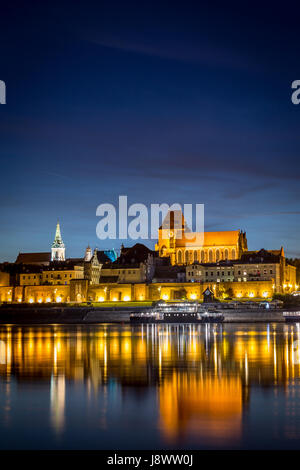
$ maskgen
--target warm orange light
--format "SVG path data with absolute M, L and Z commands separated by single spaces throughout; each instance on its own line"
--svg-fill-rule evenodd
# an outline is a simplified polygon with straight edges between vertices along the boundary
M 33 298 L 30 298 L 29 301 L 29 303 L 33 303 L 34 302 Z
M 268 297 L 268 292 L 263 292 L 263 297 L 266 298 Z
M 47 297 L 46 300 L 47 303 L 51 302 L 51 298 L 49 297 Z
M 104 297 L 102 296 L 101 295 L 98 299 L 99 302 L 103 302 L 104 301 Z
M 57 296 L 56 298 L 56 302 L 58 303 L 62 301 L 62 300 L 61 296 Z

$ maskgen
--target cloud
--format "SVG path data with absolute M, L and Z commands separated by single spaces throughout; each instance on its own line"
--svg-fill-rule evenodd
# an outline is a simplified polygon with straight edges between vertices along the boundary
M 111 36 L 107 35 L 102 37 L 86 37 L 87 40 L 102 47 L 120 50 L 128 52 L 172 60 L 190 63 L 198 63 L 211 66 L 217 66 L 249 70 L 253 65 L 249 58 L 225 47 L 220 45 L 216 46 L 199 41 L 194 43 L 183 38 L 180 40 L 174 37 L 167 39 L 156 38 L 155 42 L 145 40 L 145 33 L 138 38 L 131 40 L 126 37 Z

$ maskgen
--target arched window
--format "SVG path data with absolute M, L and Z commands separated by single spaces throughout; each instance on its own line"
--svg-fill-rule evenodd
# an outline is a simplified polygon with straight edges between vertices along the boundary
M 201 262 L 204 263 L 205 261 L 205 253 L 203 249 L 201 252 Z
M 196 249 L 194 252 L 194 262 L 197 262 L 198 260 L 198 255 Z
M 225 249 L 225 259 L 228 260 L 228 258 L 229 254 L 228 249 Z
M 235 259 L 236 257 L 235 249 L 232 249 L 232 259 Z
M 186 249 L 185 254 L 185 262 L 187 265 L 189 260 L 188 259 L 188 252 Z
M 212 250 L 209 250 L 209 262 L 213 262 L 213 254 Z
M 177 255 L 177 260 L 178 264 L 182 264 L 182 254 L 181 250 L 178 250 Z
M 216 262 L 218 262 L 220 258 L 220 254 L 219 250 L 216 250 Z

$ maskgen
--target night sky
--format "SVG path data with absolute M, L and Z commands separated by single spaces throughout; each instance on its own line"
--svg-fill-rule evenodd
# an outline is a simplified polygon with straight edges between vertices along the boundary
M 102 203 L 116 203 L 119 195 L 128 195 L 128 203 L 205 203 L 205 230 L 246 229 L 249 249 L 278 249 L 282 244 L 288 256 L 300 256 L 299 239 L 300 107 L 291 103 L 291 82 L 300 78 L 300 16 L 295 3 L 269 2 L 210 3 L 210 8 L 198 2 L 71 2 L 23 1 L 2 3 L 0 14 L 0 79 L 7 83 L 7 105 L 0 105 L 1 204 L 0 261 L 14 261 L 19 251 L 49 251 L 54 237 L 56 222 L 59 217 L 67 256 L 82 256 L 87 243 L 100 249 L 119 248 L 121 240 L 100 241 L 96 236 L 96 207 Z

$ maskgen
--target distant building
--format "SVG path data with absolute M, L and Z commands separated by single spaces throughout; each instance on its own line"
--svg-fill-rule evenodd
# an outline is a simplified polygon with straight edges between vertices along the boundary
M 220 283 L 225 282 L 243 282 L 266 281 L 272 281 L 273 289 L 274 292 L 284 292 L 287 288 L 292 289 L 296 284 L 296 268 L 286 263 L 283 247 L 279 250 L 268 250 L 262 249 L 258 251 L 250 251 L 243 253 L 239 260 L 223 261 L 216 263 L 194 263 L 186 267 L 186 282 Z M 256 294 L 251 290 L 248 295 L 253 298 Z
M 84 279 L 84 269 L 83 264 L 81 260 L 74 259 L 70 259 L 65 261 L 59 261 L 51 262 L 49 266 L 42 268 L 37 266 L 35 270 L 31 267 L 29 272 L 24 272 L 20 274 L 20 280 L 19 285 L 22 286 L 54 285 L 69 285 L 72 279 Z
M 195 262 L 206 263 L 211 263 L 223 260 L 232 260 L 239 259 L 244 252 L 247 251 L 247 242 L 246 233 L 239 230 L 216 232 L 207 232 L 201 233 L 191 232 L 185 221 L 181 211 L 169 211 L 162 225 L 159 229 L 158 238 L 158 242 L 155 247 L 161 257 L 169 256 L 173 265 L 191 264 Z
M 88 280 L 90 284 L 94 285 L 99 283 L 100 276 L 102 265 L 104 263 L 100 263 L 98 257 L 98 251 L 96 248 L 92 254 L 92 249 L 88 246 L 86 250 L 83 266 L 84 266 L 84 278 Z

